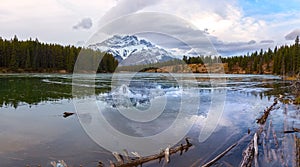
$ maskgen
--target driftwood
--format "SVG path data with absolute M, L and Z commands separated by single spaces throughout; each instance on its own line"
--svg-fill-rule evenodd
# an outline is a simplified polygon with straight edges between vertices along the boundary
M 268 108 L 264 111 L 264 113 L 261 117 L 257 119 L 257 123 L 262 124 L 264 124 L 266 121 L 269 115 L 269 114 L 277 104 L 278 103 L 277 99 L 275 99 L 273 104 Z
M 125 162 L 121 162 L 119 161 L 115 163 L 111 163 L 111 166 L 114 167 L 135 167 L 144 164 L 144 163 L 156 160 L 161 160 L 161 159 L 166 157 L 165 153 L 168 152 L 169 155 L 176 154 L 174 153 L 180 152 L 180 154 L 182 154 L 184 150 L 184 152 L 188 151 L 188 150 L 192 145 L 189 141 L 187 137 L 186 140 L 186 144 L 181 144 L 181 145 L 174 148 L 166 148 L 168 149 L 167 151 L 163 151 L 157 154 L 144 157 L 140 156 L 138 157 L 140 158 L 133 159 L 129 161 Z
M 300 132 L 300 129 L 296 128 L 293 128 L 293 130 L 287 130 L 283 132 L 285 133 L 291 133 Z
M 115 157 L 119 164 L 120 163 L 124 163 L 124 159 L 123 159 L 122 155 L 121 155 L 116 152 L 114 152 L 112 153 L 114 157 Z
M 63 115 L 64 118 L 66 118 L 76 113 L 70 112 L 64 112 Z
M 291 130 L 288 130 L 284 131 L 284 133 L 295 133 L 297 131 Z
M 253 138 L 250 142 L 250 143 L 246 149 L 243 153 L 243 159 L 241 163 L 240 167 L 251 167 L 252 162 L 254 157 L 254 142 Z
M 300 129 L 298 128 L 294 128 L 292 129 L 296 132 L 300 132 Z
M 234 143 L 234 144 L 227 148 L 227 149 L 217 156 L 212 160 L 207 163 L 201 166 L 204 167 L 208 167 L 212 165 L 221 158 L 233 148 L 239 143 Z
M 257 133 L 255 133 L 253 139 L 254 151 L 254 155 L 257 156 L 258 154 L 258 137 Z
M 258 151 L 257 144 L 257 140 L 258 140 L 260 136 L 263 131 L 263 126 L 260 126 L 260 127 L 256 132 L 253 137 L 248 146 L 244 151 L 243 154 L 243 159 L 240 165 L 240 167 L 251 167 L 252 165 L 253 160 L 256 155 L 257 157 Z M 263 115 L 258 119 L 257 118 L 257 123 L 263 125 L 264 125 L 267 120 L 268 117 L 270 112 L 273 110 L 276 105 L 277 105 L 278 101 L 279 100 L 275 99 L 273 104 L 265 110 Z
M 202 167 L 205 166 L 210 166 L 212 165 L 219 160 L 224 156 L 232 149 L 237 145 L 238 145 L 244 141 L 249 135 L 245 135 L 245 136 L 240 139 L 240 140 L 233 144 L 220 154 L 215 157 L 214 159 L 203 165 L 202 166 Z M 195 164 L 198 164 L 201 159 L 200 159 L 197 161 L 192 165 L 191 166 L 193 167 L 197 165 Z M 230 166 L 229 164 L 226 166 Z M 248 131 L 250 131 L 249 128 Z M 223 161 L 223 162 L 227 163 L 224 161 Z
M 132 161 L 131 160 L 129 157 L 128 151 L 125 149 L 123 150 L 125 158 L 127 161 L 128 162 Z
M 170 160 L 170 148 L 169 147 L 171 146 L 168 146 L 165 150 L 164 152 L 165 156 L 165 160 L 168 164 Z

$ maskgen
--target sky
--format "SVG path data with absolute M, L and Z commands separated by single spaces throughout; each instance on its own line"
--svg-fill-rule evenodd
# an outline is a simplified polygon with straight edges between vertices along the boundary
M 181 32 L 180 37 L 184 39 L 196 49 L 202 47 L 199 35 L 205 35 L 220 55 L 229 56 L 243 54 L 257 50 L 271 48 L 278 45 L 292 44 L 296 36 L 300 34 L 300 0 L 222 0 L 150 0 L 91 0 L 87 1 L 79 0 L 0 0 L 0 37 L 7 39 L 11 39 L 15 35 L 22 40 L 39 38 L 39 41 L 50 43 L 56 43 L 64 45 L 74 45 L 78 46 L 86 44 L 102 27 L 116 20 L 121 19 L 129 15 L 147 12 L 157 12 L 174 16 L 185 21 L 178 22 L 184 24 L 179 26 L 171 24 L 172 19 L 161 19 L 165 21 L 151 21 L 138 17 L 134 19 L 139 19 L 139 26 L 155 26 L 164 28 L 165 24 L 171 25 L 162 32 L 176 36 Z M 116 32 L 124 28 L 123 26 L 109 27 Z M 169 49 L 177 49 L 177 45 L 172 46 L 168 45 Z M 154 38 L 154 43 L 159 43 L 160 40 Z M 129 22 L 126 28 L 132 28 Z

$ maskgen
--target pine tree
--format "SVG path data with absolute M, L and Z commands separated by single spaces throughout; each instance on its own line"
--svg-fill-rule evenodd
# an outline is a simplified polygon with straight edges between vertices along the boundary
M 14 70 L 16 70 L 18 68 L 17 59 L 16 47 L 13 43 L 10 57 L 9 69 L 10 68 Z
M 25 66 L 26 70 L 27 69 L 31 67 L 31 60 L 30 53 L 29 49 L 27 49 L 26 59 Z
M 294 52 L 294 58 L 296 62 L 297 60 L 297 65 L 295 65 L 295 68 L 298 70 L 295 72 L 300 73 L 300 56 L 299 41 L 299 36 L 297 36 L 295 40 L 295 42 L 294 49 L 295 47 Z

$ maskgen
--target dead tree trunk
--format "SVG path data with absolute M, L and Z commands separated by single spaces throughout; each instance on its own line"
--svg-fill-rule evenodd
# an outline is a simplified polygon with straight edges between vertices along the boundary
M 144 163 L 159 159 L 160 160 L 164 158 L 165 156 L 165 151 L 164 151 L 157 154 L 144 157 L 141 157 L 137 159 L 134 159 L 129 162 L 124 163 L 119 161 L 113 165 L 115 166 L 113 167 L 135 167 L 144 164 Z M 174 148 L 170 148 L 169 151 L 169 155 L 176 154 L 174 153 L 180 152 L 180 154 L 182 154 L 184 150 L 184 152 L 188 151 L 188 150 L 192 145 L 186 137 L 186 144 L 181 144 L 181 145 Z
M 234 144 L 227 148 L 227 149 L 217 156 L 212 160 L 207 163 L 201 166 L 204 167 L 208 167 L 212 165 L 221 158 L 228 152 L 238 144 L 239 143 L 236 143 Z
M 256 132 L 254 136 L 250 142 L 248 146 L 243 153 L 243 159 L 240 165 L 240 167 L 251 167 L 255 154 L 254 155 L 255 147 L 257 150 L 257 146 L 256 146 L 254 141 L 256 140 L 256 142 L 259 138 L 263 130 L 263 126 L 267 120 L 268 117 L 270 112 L 272 111 L 277 104 L 278 103 L 277 99 L 275 99 L 273 104 L 265 110 L 264 114 L 258 119 L 257 118 L 257 123 L 261 125 L 259 129 Z
M 274 103 L 268 108 L 266 109 L 264 113 L 261 117 L 257 119 L 257 123 L 262 124 L 264 124 L 266 121 L 269 115 L 269 114 L 274 108 L 278 102 L 277 103 L 277 99 L 275 99 Z

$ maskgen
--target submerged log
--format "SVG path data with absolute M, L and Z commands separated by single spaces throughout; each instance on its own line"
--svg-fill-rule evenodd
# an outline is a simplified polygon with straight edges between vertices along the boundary
M 277 105 L 278 101 L 279 100 L 275 99 L 273 104 L 268 108 L 264 111 L 264 113 L 261 117 L 257 119 L 257 123 L 262 124 L 264 124 L 266 121 L 268 117 L 270 112 L 273 110 L 276 105 Z
M 207 163 L 201 166 L 204 167 L 208 167 L 212 165 L 221 158 L 228 152 L 238 144 L 239 143 L 236 143 L 234 144 L 227 148 L 227 149 L 217 156 L 212 160 Z
M 284 131 L 284 133 L 295 133 L 297 131 L 291 130 L 288 130 Z
M 63 115 L 64 118 L 66 118 L 76 113 L 70 112 L 64 112 Z
M 240 167 L 251 167 L 252 165 L 253 160 L 256 155 L 257 157 L 258 151 L 258 149 L 257 142 L 263 130 L 263 126 L 259 126 L 261 127 L 254 133 L 254 136 L 250 142 L 247 148 L 244 150 L 243 155 L 243 159 L 240 165 Z M 261 125 L 264 125 L 267 120 L 268 117 L 270 112 L 273 110 L 276 105 L 277 105 L 278 101 L 279 100 L 275 99 L 273 104 L 265 110 L 263 115 L 258 119 L 257 118 L 257 123 Z
M 293 130 L 287 130 L 283 132 L 285 133 L 291 133 L 300 132 L 300 129 L 296 128 L 293 128 Z
M 300 132 L 300 129 L 298 128 L 294 128 L 292 129 L 296 132 Z
M 252 162 L 254 157 L 254 140 L 253 138 L 250 142 L 250 143 L 246 149 L 243 153 L 243 159 L 240 165 L 240 167 L 250 167 L 252 166 Z
M 188 151 L 188 149 L 193 145 L 187 140 L 189 139 L 186 139 L 187 143 L 185 144 L 181 144 L 181 145 L 174 148 L 167 148 L 166 150 L 154 155 L 147 156 L 145 157 L 139 156 L 139 158 L 131 160 L 131 161 L 125 163 L 121 162 L 118 162 L 113 165 L 116 167 L 135 167 L 144 164 L 144 163 L 160 159 L 165 158 L 166 155 L 167 150 L 170 156 L 171 155 L 183 150 Z M 166 161 L 167 163 L 167 160 L 165 159 Z M 135 151 L 134 153 L 136 153 Z

